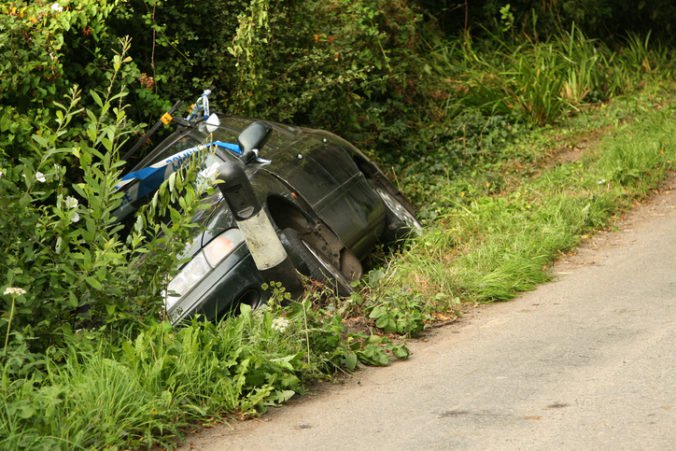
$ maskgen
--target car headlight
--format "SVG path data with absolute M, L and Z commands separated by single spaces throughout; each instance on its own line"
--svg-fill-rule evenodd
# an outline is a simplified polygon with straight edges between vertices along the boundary
M 184 296 L 209 274 L 209 272 L 234 251 L 236 247 L 244 241 L 243 235 L 239 229 L 230 229 L 215 238 L 206 246 L 195 255 L 190 262 L 185 265 L 168 284 L 165 294 L 165 301 L 166 309 L 169 310 Z

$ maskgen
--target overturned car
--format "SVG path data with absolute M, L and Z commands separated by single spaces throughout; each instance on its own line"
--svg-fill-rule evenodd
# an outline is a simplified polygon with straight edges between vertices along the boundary
M 117 214 L 120 219 L 131 215 L 157 188 L 169 171 L 174 170 L 188 155 L 201 149 L 210 148 L 203 170 L 208 171 L 227 165 L 244 176 L 254 198 L 251 202 L 260 206 L 261 213 L 272 226 L 273 236 L 258 233 L 256 227 L 243 228 L 242 213 L 232 209 L 247 211 L 246 199 L 239 203 L 235 191 L 228 194 L 228 180 L 204 201 L 209 205 L 196 219 L 202 224 L 184 252 L 187 261 L 169 283 L 164 297 L 168 316 L 175 323 L 197 314 L 213 319 L 219 318 L 244 303 L 256 307 L 266 302 L 268 295 L 261 287 L 266 278 L 252 251 L 256 248 L 282 246 L 295 270 L 334 288 L 339 295 L 349 294 L 352 282 L 362 276 L 362 260 L 380 243 L 390 243 L 420 229 L 412 206 L 402 194 L 364 154 L 348 142 L 329 132 L 214 114 L 196 121 L 186 122 L 162 142 L 124 177 L 118 188 L 125 191 L 125 200 Z

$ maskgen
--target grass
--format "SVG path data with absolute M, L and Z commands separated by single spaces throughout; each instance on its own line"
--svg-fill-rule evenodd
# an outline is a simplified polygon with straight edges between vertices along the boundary
M 543 42 L 523 36 L 506 38 L 499 35 L 488 41 L 455 41 L 452 46 L 444 42 L 430 42 L 427 63 L 431 74 L 425 108 L 428 113 L 410 127 L 416 130 L 400 151 L 387 150 L 384 161 L 397 169 L 399 179 L 406 181 L 404 189 L 417 204 L 432 205 L 422 211 L 423 219 L 435 220 L 443 210 L 449 208 L 449 197 L 429 196 L 430 190 L 448 192 L 450 188 L 469 196 L 482 191 L 485 183 L 493 193 L 499 193 L 509 181 L 499 164 L 512 158 L 519 164 L 531 167 L 530 163 L 549 158 L 550 154 L 525 151 L 513 143 L 535 138 L 549 140 L 551 149 L 561 148 L 556 139 L 570 137 L 575 141 L 581 132 L 593 138 L 600 128 L 617 126 L 625 116 L 635 116 L 637 105 L 631 105 L 631 97 L 661 80 L 673 79 L 673 51 L 652 44 L 649 38 L 629 37 L 625 47 L 615 51 L 602 42 L 585 37 L 576 27 Z M 621 109 L 614 104 L 625 95 Z M 546 134 L 554 126 L 556 134 Z M 474 172 L 471 177 L 466 176 L 468 170 Z M 528 144 L 534 149 L 541 149 L 536 145 Z
M 673 83 L 662 88 L 618 101 L 614 104 L 573 119 L 569 132 L 557 128 L 536 133 L 505 150 L 506 159 L 493 165 L 492 172 L 502 173 L 501 190 L 497 193 L 492 190 L 486 174 L 476 177 L 472 172 L 456 178 L 452 184 L 432 195 L 431 204 L 436 206 L 437 225 L 403 256 L 396 266 L 397 278 L 395 284 L 414 286 L 423 291 L 431 301 L 430 310 L 439 308 L 434 296 L 457 297 L 467 301 L 507 300 L 549 279 L 548 268 L 559 256 L 575 247 L 584 235 L 607 226 L 613 217 L 656 188 L 667 172 L 676 168 L 676 111 L 671 90 Z M 572 132 L 584 137 L 580 130 L 602 128 L 616 123 L 609 133 L 595 136 L 578 158 L 558 162 L 549 145 L 575 144 Z M 528 159 L 531 165 L 522 165 Z
M 67 355 L 59 355 L 54 348 L 41 361 L 17 370 L 11 363 L 18 353 L 4 362 L 0 382 L 0 449 L 96 449 L 172 447 L 190 425 L 233 417 L 242 418 L 258 414 L 304 391 L 308 384 L 328 377 L 338 371 L 353 371 L 359 361 L 373 365 L 387 365 L 392 357 L 407 358 L 408 352 L 403 345 L 395 344 L 386 338 L 348 331 L 338 315 L 316 308 L 320 294 L 313 294 L 314 298 L 308 298 L 283 308 L 274 302 L 267 308 L 254 311 L 244 306 L 240 315 L 218 324 L 200 321 L 176 329 L 168 323 L 152 323 L 139 335 L 118 341 L 109 340 L 101 332 L 66 333 Z

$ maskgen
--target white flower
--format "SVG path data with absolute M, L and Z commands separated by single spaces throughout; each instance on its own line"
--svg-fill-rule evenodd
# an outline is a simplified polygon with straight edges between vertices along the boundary
M 18 287 L 6 287 L 4 291 L 3 295 L 10 295 L 14 296 L 23 295 L 27 292 L 23 289 Z
M 44 174 L 42 172 L 38 171 L 35 174 L 35 179 L 41 183 L 45 183 L 46 182 L 46 178 Z
M 283 317 L 278 317 L 273 319 L 271 326 L 271 328 L 281 333 L 282 332 L 289 326 L 289 320 Z
M 78 213 L 76 211 L 71 218 L 71 222 L 73 223 L 77 223 L 80 219 L 80 217 Z
M 63 11 L 63 7 L 57 2 L 56 2 L 51 5 L 51 10 L 55 12 L 61 12 Z
M 4 173 L 1 169 L 0 171 L 0 177 L 1 179 L 4 175 Z
M 66 208 L 70 209 L 74 209 L 77 208 L 79 203 L 77 199 L 71 196 L 67 196 L 65 200 L 65 204 Z

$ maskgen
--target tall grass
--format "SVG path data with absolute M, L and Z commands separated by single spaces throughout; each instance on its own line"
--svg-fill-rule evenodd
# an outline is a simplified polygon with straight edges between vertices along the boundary
M 560 94 L 563 88 L 565 68 L 561 54 L 555 46 L 549 43 L 530 46 L 518 46 L 509 57 L 512 61 L 512 66 L 504 68 L 501 74 L 505 82 L 503 89 L 508 99 L 514 103 L 526 117 L 539 124 L 544 124 L 559 116 L 564 109 L 565 104 Z
M 629 91 L 639 84 L 643 76 L 654 71 L 656 67 L 667 68 L 670 50 L 650 45 L 649 34 L 645 39 L 633 34 L 628 37 L 626 47 L 618 53 L 614 52 L 603 42 L 587 38 L 574 24 L 570 31 L 563 31 L 545 41 L 541 41 L 525 36 L 507 39 L 497 35 L 491 37 L 489 49 L 475 50 L 472 41 L 466 42 L 464 46 L 439 43 L 432 48 L 431 55 L 432 66 L 436 73 L 443 75 L 454 101 L 446 100 L 451 115 L 468 106 L 478 106 L 488 112 L 513 110 L 526 120 L 538 125 L 549 123 L 557 120 L 567 113 L 577 111 L 582 104 L 606 99 L 621 92 Z M 482 41 L 477 46 L 484 46 Z
M 255 415 L 304 391 L 308 383 L 329 377 L 337 371 L 352 372 L 360 361 L 373 365 L 387 365 L 392 357 L 407 358 L 408 352 L 404 346 L 383 338 L 348 331 L 337 312 L 318 308 L 319 292 L 309 297 L 283 308 L 279 306 L 279 296 L 268 308 L 255 311 L 244 305 L 240 315 L 217 324 L 198 320 L 177 328 L 166 322 L 150 324 L 141 334 L 119 341 L 111 341 L 99 333 L 86 331 L 66 335 L 66 347 L 49 353 L 31 370 L 18 377 L 7 359 L 0 368 L 0 449 L 94 449 L 172 447 L 186 427 L 192 423 Z
M 0 449 L 82 449 L 114 447 L 170 446 L 181 429 L 195 419 L 218 418 L 228 414 L 249 414 L 286 400 L 302 389 L 301 377 L 307 380 L 324 375 L 327 355 L 339 366 L 339 359 L 330 355 L 341 343 L 337 340 L 333 349 L 321 345 L 313 348 L 323 350 L 316 354 L 307 354 L 307 326 L 300 311 L 289 316 L 287 329 L 283 334 L 271 326 L 276 315 L 269 311 L 253 313 L 249 308 L 238 317 L 217 325 L 201 321 L 176 329 L 167 323 L 154 324 L 132 340 L 123 341 L 120 348 L 96 335 L 71 335 L 68 341 L 68 355 L 61 359 L 47 358 L 43 371 L 34 372 L 32 376 L 12 380 L 5 369 L 0 387 Z M 310 327 L 317 326 L 317 318 L 310 313 Z

